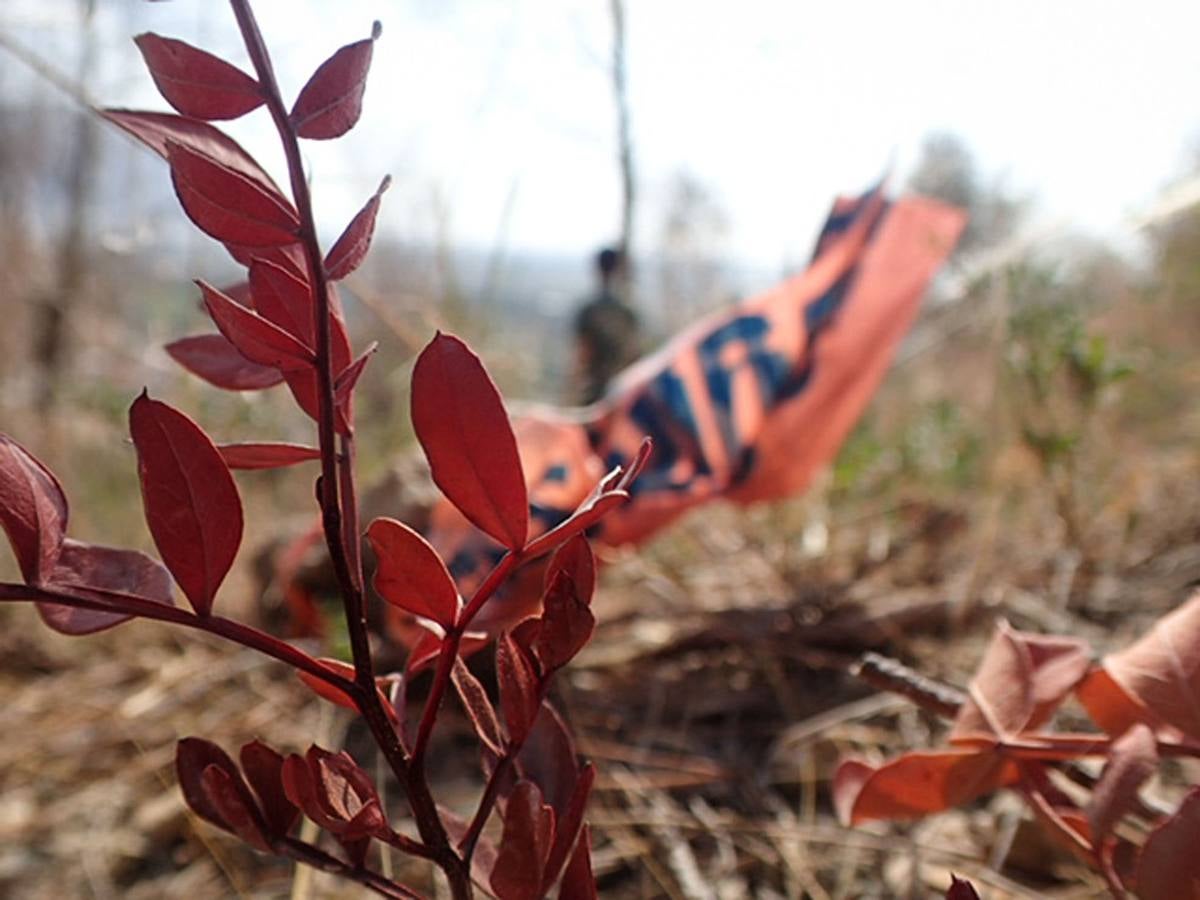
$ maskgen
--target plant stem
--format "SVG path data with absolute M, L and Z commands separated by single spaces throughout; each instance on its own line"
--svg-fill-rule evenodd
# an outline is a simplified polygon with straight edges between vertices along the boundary
M 506 742 L 503 754 L 498 761 L 489 778 L 477 809 L 459 845 L 463 858 L 469 863 L 482 830 L 486 823 L 499 796 L 499 787 L 514 764 L 529 736 L 531 729 L 519 740 Z M 539 685 L 539 707 L 544 700 L 548 681 L 542 680 Z
M 27 601 L 34 600 L 94 611 L 117 613 L 174 624 L 206 632 L 254 650 L 313 676 L 351 695 L 356 695 L 357 685 L 328 669 L 299 648 L 245 624 L 217 616 L 200 616 L 190 611 L 136 596 L 87 588 L 88 594 L 103 596 L 111 599 L 103 600 L 66 593 L 64 588 L 44 588 L 0 582 L 0 602 Z
M 328 872 L 356 882 L 391 900 L 422 900 L 421 895 L 369 869 L 353 866 L 301 840 L 292 838 L 284 838 L 274 842 L 273 849 L 278 853 L 322 871 Z
M 323 526 L 334 572 L 342 595 L 354 665 L 357 690 L 353 694 L 378 746 L 406 791 L 422 839 L 434 851 L 436 864 L 445 872 L 455 899 L 471 897 L 470 875 L 451 844 L 423 777 L 415 790 L 410 789 L 408 757 L 378 697 L 366 621 L 358 548 L 349 549 L 348 544 L 357 543 L 356 502 L 352 496 L 339 501 L 340 485 L 353 494 L 353 450 L 347 433 L 340 468 L 336 446 L 334 376 L 332 365 L 329 285 L 318 240 L 311 200 L 299 150 L 298 137 L 286 111 L 266 46 L 247 0 L 230 0 L 241 34 L 263 90 L 265 102 L 283 146 L 294 201 L 300 221 L 299 240 L 304 249 L 314 301 L 319 416 L 318 430 L 322 469 L 318 492 Z M 343 523 L 343 513 L 356 532 L 349 541 Z

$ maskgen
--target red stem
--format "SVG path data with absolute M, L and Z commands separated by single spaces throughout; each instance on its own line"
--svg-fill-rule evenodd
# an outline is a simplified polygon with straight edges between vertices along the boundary
M 328 872 L 356 882 L 391 900 L 422 900 L 422 895 L 369 869 L 353 866 L 301 840 L 292 838 L 284 838 L 274 842 L 273 849 L 278 853 L 322 871 Z
M 302 650 L 250 626 L 218 616 L 200 616 L 187 610 L 131 595 L 88 588 L 88 593 L 112 598 L 107 601 L 66 593 L 64 588 L 40 588 L 9 583 L 0 583 L 0 602 L 11 602 L 37 600 L 86 610 L 127 614 L 137 617 L 166 622 L 206 632 L 259 652 L 305 672 L 345 692 L 355 695 L 357 685 L 328 669 Z
M 361 574 L 352 562 L 358 552 L 349 550 L 343 523 L 343 511 L 349 521 L 355 518 L 353 497 L 347 501 L 344 511 L 338 497 L 343 476 L 348 490 L 353 492 L 352 452 L 344 453 L 343 471 L 339 472 L 336 446 L 334 376 L 332 369 L 330 300 L 329 289 L 296 133 L 284 104 L 265 43 L 247 0 L 230 0 L 241 34 L 263 90 L 265 101 L 284 149 L 294 201 L 300 221 L 299 240 L 303 246 L 314 297 L 314 307 L 319 408 L 318 430 L 322 469 L 318 492 L 326 541 L 343 600 L 358 689 L 353 694 L 375 740 L 402 785 L 410 786 L 408 757 L 378 697 L 366 621 Z M 471 897 L 470 875 L 454 851 L 423 777 L 408 790 L 409 802 L 423 840 L 432 848 L 456 898 Z

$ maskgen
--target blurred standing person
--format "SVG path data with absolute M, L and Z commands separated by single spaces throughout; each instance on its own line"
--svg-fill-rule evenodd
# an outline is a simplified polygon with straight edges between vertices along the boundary
M 576 315 L 574 326 L 577 358 L 577 381 L 580 386 L 579 401 L 589 405 L 602 397 L 612 377 L 640 354 L 640 324 L 636 314 L 627 302 L 628 274 L 626 255 L 618 248 L 606 247 L 596 254 L 594 263 L 597 282 L 595 291 L 587 297 Z

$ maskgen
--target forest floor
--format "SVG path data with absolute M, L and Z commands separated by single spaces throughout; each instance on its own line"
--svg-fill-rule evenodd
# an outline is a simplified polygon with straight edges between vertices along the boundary
M 1081 427 L 1071 455 L 1071 507 L 1056 501 L 1057 470 L 1021 443 L 993 334 L 986 328 L 899 366 L 832 472 L 804 498 L 748 509 L 714 506 L 687 517 L 644 548 L 610 553 L 596 602 L 599 625 L 593 641 L 562 678 L 556 699 L 600 774 L 590 813 L 601 897 L 641 898 L 941 897 L 953 873 L 971 878 L 983 897 L 1102 897 L 1102 880 L 1042 835 L 1018 801 L 1002 792 L 924 821 L 843 828 L 832 814 L 828 783 L 839 757 L 851 753 L 874 759 L 938 744 L 947 724 L 898 696 L 877 691 L 848 672 L 863 652 L 876 651 L 954 687 L 966 686 L 998 618 L 1026 630 L 1081 636 L 1100 655 L 1125 644 L 1200 586 L 1200 416 L 1190 402 L 1200 384 L 1187 335 L 1136 358 L 1142 364 Z M 186 813 L 171 767 L 176 739 L 195 733 L 232 748 L 259 736 L 288 751 L 316 743 L 366 747 L 344 713 L 321 702 L 278 665 L 207 639 L 140 622 L 82 641 L 49 634 L 26 607 L 0 610 L 0 892 L 22 900 L 61 898 L 327 898 L 358 896 L 330 878 L 259 856 Z M 478 787 L 478 757 L 456 705 L 449 704 L 432 754 L 436 794 L 468 809 Z M 228 586 L 231 615 L 260 615 L 249 565 Z M 251 488 L 262 523 L 297 507 L 271 483 Z M 1139 311 L 1094 319 L 1093 327 L 1129 335 L 1165 333 L 1131 326 Z M 430 873 L 399 858 L 390 861 L 416 888 L 437 895 Z M 78 474 L 89 451 L 83 423 L 65 436 Z M 1178 764 L 1157 791 L 1200 774 Z M 93 511 L 87 528 L 103 534 L 104 524 Z

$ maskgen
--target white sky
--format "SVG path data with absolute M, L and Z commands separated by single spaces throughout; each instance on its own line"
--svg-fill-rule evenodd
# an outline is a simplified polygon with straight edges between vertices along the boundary
M 803 259 L 832 194 L 866 186 L 894 156 L 901 177 L 912 163 L 923 135 L 932 130 L 956 131 L 974 149 L 985 171 L 1001 176 L 1019 192 L 1036 194 L 1043 214 L 1110 235 L 1184 168 L 1187 148 L 1200 132 L 1199 2 L 1096 0 L 850 0 L 814 2 L 627 0 L 628 70 L 635 147 L 642 194 L 634 246 L 653 250 L 661 233 L 665 185 L 683 170 L 707 186 L 728 217 L 730 256 L 772 266 Z M 386 171 L 395 178 L 380 221 L 402 239 L 434 234 L 440 208 L 448 236 L 488 247 L 502 231 L 506 247 L 588 253 L 616 230 L 618 211 L 614 113 L 607 67 L 611 36 L 608 0 L 260 0 L 256 7 L 286 89 L 294 94 L 312 68 L 339 45 L 366 36 L 375 17 L 384 24 L 360 127 L 333 145 L 309 145 L 319 207 L 336 222 L 348 217 Z M 120 37 L 151 29 L 222 52 L 246 67 L 227 5 L 200 0 L 155 4 L 100 0 L 119 57 Z M 107 70 L 95 90 L 107 103 L 161 106 L 146 77 L 124 63 Z M 254 150 L 269 144 L 267 131 L 240 123 L 237 132 Z

